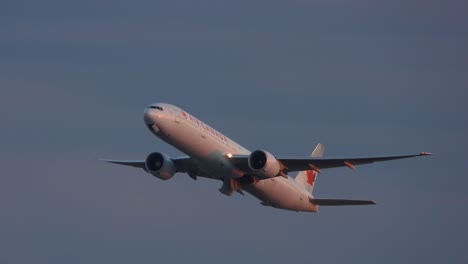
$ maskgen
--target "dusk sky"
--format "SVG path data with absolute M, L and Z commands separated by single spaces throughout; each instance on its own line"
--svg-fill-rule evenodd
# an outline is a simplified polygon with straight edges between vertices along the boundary
M 464 1 L 154 1 L 145 0 L 125 1 L 96 0 L 70 1 L 6 1 L 0 3 L 0 192 L 0 263 L 114 263 L 272 263 L 468 263 L 468 4 Z M 262 206 L 252 195 L 227 197 L 218 192 L 221 182 L 205 179 L 194 181 L 183 173 L 163 182 L 141 170 L 98 162 L 98 158 L 143 159 L 151 152 L 160 151 L 174 157 L 183 154 L 150 134 L 143 122 L 143 109 L 152 102 L 174 103 L 252 151 L 261 148 L 282 156 L 308 155 L 318 142 L 325 144 L 325 157 L 409 154 L 424 151 L 435 152 L 434 156 L 360 166 L 354 171 L 344 168 L 325 170 L 318 176 L 313 196 L 326 198 L 373 199 L 378 205 L 357 207 L 322 207 L 319 213 L 297 213 Z

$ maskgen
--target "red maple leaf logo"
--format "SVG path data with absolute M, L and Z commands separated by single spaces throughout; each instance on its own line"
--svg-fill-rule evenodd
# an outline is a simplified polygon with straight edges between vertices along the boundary
M 314 183 L 317 175 L 317 172 L 313 170 L 308 170 L 306 171 L 307 179 L 307 183 L 312 186 L 313 186 Z

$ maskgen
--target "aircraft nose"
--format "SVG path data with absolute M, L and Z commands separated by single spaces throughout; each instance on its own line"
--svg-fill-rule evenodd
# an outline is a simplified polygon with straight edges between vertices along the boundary
M 153 109 L 147 108 L 144 112 L 144 120 L 145 124 L 150 126 L 155 124 L 157 120 L 157 115 Z

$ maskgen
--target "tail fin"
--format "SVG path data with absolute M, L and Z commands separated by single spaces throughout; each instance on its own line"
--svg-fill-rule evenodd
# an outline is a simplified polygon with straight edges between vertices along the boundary
M 306 170 L 308 171 L 303 171 L 299 172 L 295 179 L 297 183 L 310 193 L 312 193 L 316 178 L 317 174 L 317 172 L 313 170 Z M 318 158 L 322 157 L 325 150 L 324 146 L 323 145 L 319 143 L 311 154 L 310 156 L 313 157 Z

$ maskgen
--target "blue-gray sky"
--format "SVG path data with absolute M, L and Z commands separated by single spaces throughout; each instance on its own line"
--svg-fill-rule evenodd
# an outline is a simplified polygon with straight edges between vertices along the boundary
M 462 1 L 106 1 L 6 1 L 0 4 L 0 179 L 0 263 L 100 263 L 209 262 L 238 263 L 247 259 L 263 263 L 397 263 L 467 263 L 468 225 L 467 203 L 468 95 L 468 5 Z M 427 151 L 437 153 L 432 157 L 361 166 L 355 171 L 336 169 L 326 171 L 319 176 L 314 194 L 320 197 L 375 199 L 379 204 L 373 207 L 323 208 L 319 214 L 295 213 L 263 207 L 251 196 L 225 197 L 218 192 L 219 182 L 202 179 L 195 182 L 183 174 L 164 182 L 136 170 L 97 162 L 98 157 L 123 158 L 143 158 L 153 150 L 179 156 L 178 151 L 149 134 L 142 121 L 143 108 L 151 102 L 168 102 L 180 106 L 250 149 L 264 148 L 278 155 L 307 155 L 318 142 L 325 143 L 327 156 L 400 154 Z

